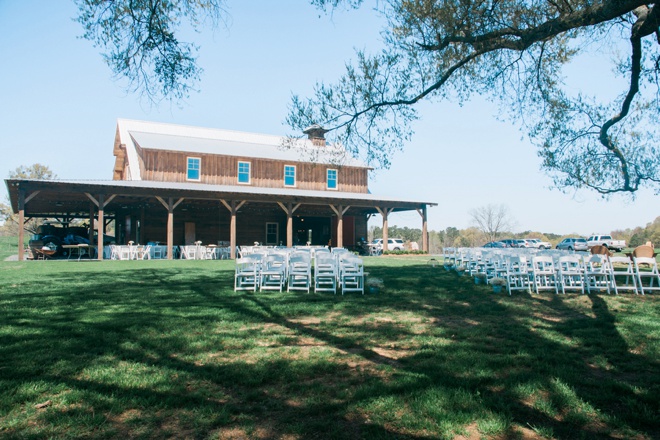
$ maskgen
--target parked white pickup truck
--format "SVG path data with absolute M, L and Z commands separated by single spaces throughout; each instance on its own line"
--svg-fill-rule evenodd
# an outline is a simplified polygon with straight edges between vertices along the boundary
M 626 247 L 626 243 L 625 240 L 615 240 L 609 235 L 594 235 L 587 238 L 587 243 L 589 248 L 599 245 L 605 246 L 610 249 L 616 251 L 620 251 Z

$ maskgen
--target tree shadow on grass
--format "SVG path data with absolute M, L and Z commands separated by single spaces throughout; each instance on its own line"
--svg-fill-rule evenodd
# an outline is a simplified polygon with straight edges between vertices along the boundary
M 244 305 L 245 298 L 230 295 L 221 299 L 211 292 L 217 277 L 197 277 L 194 282 L 164 281 L 170 276 L 176 279 L 176 273 L 158 273 L 158 280 L 150 278 L 149 272 L 139 272 L 135 278 L 164 290 L 156 292 L 126 287 L 119 278 L 101 273 L 91 274 L 95 293 L 66 292 L 51 284 L 30 299 L 35 302 L 23 310 L 19 309 L 2 324 L 24 332 L 16 332 L 0 350 L 3 359 L 11 359 L 5 384 L 12 397 L 6 404 L 5 411 L 10 412 L 12 407 L 49 398 L 55 402 L 53 410 L 34 411 L 29 419 L 32 432 L 62 436 L 78 421 L 101 437 L 123 433 L 131 437 L 141 432 L 145 436 L 204 437 L 230 424 L 248 437 L 276 438 L 289 434 L 304 437 L 342 438 L 346 432 L 357 438 L 386 438 L 393 435 L 382 427 L 341 416 L 346 405 L 345 398 L 323 399 L 336 393 L 335 387 L 346 381 L 346 387 L 354 386 L 351 368 L 322 362 L 300 363 L 277 358 L 253 362 L 239 358 L 246 351 L 236 350 L 228 355 L 236 357 L 220 364 L 199 362 L 184 333 L 197 329 L 212 332 L 217 309 L 229 310 L 229 315 L 254 318 L 248 322 L 260 324 L 270 321 Z M 46 316 L 34 315 L 34 303 L 49 304 Z M 183 325 L 182 333 L 172 332 L 171 325 Z M 21 436 L 25 433 L 9 430 L 5 434 Z M 29 391 L 23 386 L 32 383 L 40 384 Z M 411 435 L 396 434 L 398 438 L 418 438 Z M 83 430 L 81 435 L 93 437 L 92 431 Z M 186 299 L 172 297 L 186 291 Z M 53 276 L 49 283 L 60 282 Z
M 633 428 L 653 438 L 658 432 L 647 412 L 658 408 L 651 394 L 659 372 L 656 360 L 632 353 L 616 327 L 616 320 L 601 297 L 591 296 L 593 315 L 576 309 L 565 296 L 532 296 L 496 297 L 474 286 L 469 278 L 410 265 L 404 268 L 368 268 L 371 274 L 386 279 L 386 291 L 378 296 L 232 293 L 233 272 L 202 269 L 146 269 L 111 272 L 90 271 L 69 291 L 75 271 L 51 277 L 45 282 L 24 285 L 33 292 L 2 293 L 7 311 L 2 326 L 15 329 L 4 337 L 0 355 L 8 362 L 2 384 L 10 398 L 2 400 L 2 413 L 46 397 L 57 402 L 53 410 L 35 411 L 26 420 L 57 437 L 84 419 L 81 433 L 102 436 L 193 437 L 242 433 L 245 437 L 281 438 L 288 435 L 321 438 L 449 438 L 477 419 L 499 419 L 547 432 L 558 438 L 609 437 L 609 429 Z M 420 324 L 369 319 L 390 313 L 394 316 L 412 315 Z M 608 359 L 604 367 L 594 366 L 594 359 Z M 607 429 L 592 419 L 606 417 Z M 317 341 L 304 353 L 304 341 Z M 500 436 L 520 435 L 508 428 Z M 645 374 L 627 374 L 640 366 Z

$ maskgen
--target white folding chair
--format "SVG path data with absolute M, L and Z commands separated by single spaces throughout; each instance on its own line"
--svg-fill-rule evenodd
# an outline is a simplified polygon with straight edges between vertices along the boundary
M 181 255 L 181 259 L 194 259 L 196 258 L 196 254 L 197 246 L 191 245 L 183 245 L 185 246 L 180 246 Z
M 631 259 L 627 256 L 614 256 L 609 258 L 611 274 L 611 283 L 616 294 L 618 294 L 620 290 L 631 290 L 638 294 L 637 280 Z
M 443 265 L 447 270 L 455 265 L 456 256 L 456 252 L 457 252 L 456 248 L 450 247 L 447 247 L 443 248 Z
M 568 255 L 562 256 L 558 259 L 557 271 L 562 293 L 565 294 L 567 290 L 577 290 L 583 295 L 585 291 L 584 272 L 582 261 L 578 256 L 572 255 Z
M 138 258 L 143 260 L 147 260 L 151 259 L 151 245 L 145 245 L 147 246 L 140 247 L 138 251 Z
M 109 246 L 110 250 L 110 259 L 113 260 L 119 260 L 120 258 L 119 253 L 120 249 L 119 246 L 115 245 L 111 245 Z
M 523 290 L 529 293 L 531 292 L 531 283 L 528 265 L 525 257 L 521 256 L 510 256 L 506 262 L 506 270 L 503 274 L 503 276 L 506 280 L 508 292 L 510 296 L 513 290 Z
M 642 294 L 643 295 L 652 291 L 660 291 L 660 275 L 655 258 L 649 257 L 633 257 L 634 269 L 637 276 L 638 287 Z M 648 271 L 640 267 L 641 265 L 648 266 Z M 648 284 L 645 284 L 645 280 L 648 280 Z
M 256 292 L 259 286 L 259 278 L 260 262 L 256 259 L 246 257 L 244 258 L 240 258 L 236 260 L 235 273 L 235 291 L 242 290 L 250 290 Z
M 356 291 L 364 294 L 364 269 L 362 260 L 349 254 L 343 258 L 341 258 L 339 264 L 340 284 L 342 292 L 342 296 L 346 292 Z
M 215 245 L 209 245 L 205 247 L 205 259 L 210 260 L 218 259 L 218 254 L 219 248 Z
M 288 272 L 287 279 L 287 291 L 296 290 L 303 290 L 309 293 L 311 285 L 311 257 L 308 253 L 306 256 L 298 252 L 297 252 L 290 256 L 287 272 Z
M 317 252 L 315 260 L 314 283 L 314 292 L 329 291 L 336 294 L 337 286 L 337 264 L 335 259 L 329 252 L 323 253 Z
M 585 282 L 588 294 L 593 290 L 606 290 L 608 294 L 610 293 L 612 284 L 611 277 L 611 271 L 609 263 L 609 259 L 607 255 L 594 254 L 586 257 L 584 261 L 585 267 Z
M 558 293 L 557 273 L 554 266 L 553 258 L 549 256 L 534 256 L 532 259 L 532 273 L 534 290 L 538 294 L 542 290 L 550 290 Z
M 272 254 L 267 256 L 262 265 L 260 276 L 260 290 L 275 290 L 282 291 L 286 280 L 285 261 L 283 256 L 278 254 Z
M 120 246 L 119 253 L 119 259 L 122 260 L 128 260 L 132 259 L 132 246 L 128 245 L 124 245 L 126 246 Z

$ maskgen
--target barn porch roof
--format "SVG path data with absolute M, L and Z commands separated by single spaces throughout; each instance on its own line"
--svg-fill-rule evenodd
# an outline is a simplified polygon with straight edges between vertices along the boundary
M 367 193 L 354 193 L 327 191 L 304 190 L 285 188 L 271 188 L 204 184 L 196 183 L 180 183 L 153 181 L 142 181 L 110 180 L 106 181 L 88 180 L 47 180 L 25 179 L 5 179 L 13 212 L 18 212 L 19 191 L 23 190 L 26 197 L 30 198 L 26 206 L 26 215 L 60 213 L 67 209 L 70 211 L 79 206 L 84 207 L 81 212 L 88 210 L 89 196 L 97 197 L 102 194 L 105 198 L 115 195 L 114 204 L 127 203 L 133 198 L 158 197 L 184 198 L 190 200 L 241 200 L 260 203 L 290 202 L 308 205 L 348 205 L 358 208 L 363 208 L 364 212 L 377 212 L 377 208 L 390 208 L 395 212 L 421 209 L 426 206 L 438 206 L 435 202 L 404 200 Z M 112 210 L 112 204 L 105 209 Z

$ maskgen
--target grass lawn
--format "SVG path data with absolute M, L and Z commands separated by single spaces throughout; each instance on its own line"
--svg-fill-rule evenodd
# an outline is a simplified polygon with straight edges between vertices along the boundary
M 18 255 L 18 238 L 13 236 L 0 236 L 0 262 L 4 261 L 6 257 Z M 27 246 L 29 238 L 26 233 L 25 244 Z
M 274 439 L 342 438 L 359 439 L 399 438 L 404 439 L 615 438 L 660 439 L 660 298 L 656 295 L 559 295 L 493 294 L 487 286 L 476 286 L 470 278 L 427 265 L 424 257 L 385 257 L 365 259 L 369 275 L 384 279 L 385 289 L 379 294 L 335 296 L 331 294 L 233 292 L 233 261 L 115 261 L 97 262 L 38 261 L 0 262 L 0 439 L 85 438 L 243 438 Z

